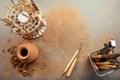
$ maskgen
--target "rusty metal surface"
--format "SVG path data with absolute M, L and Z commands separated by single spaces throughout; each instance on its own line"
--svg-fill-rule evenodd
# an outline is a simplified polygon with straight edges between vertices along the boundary
M 78 49 L 81 42 L 84 42 L 84 45 L 80 53 L 80 56 L 74 71 L 73 70 L 72 76 L 67 80 L 119 80 L 120 76 L 119 77 L 120 71 L 118 71 L 112 74 L 108 75 L 104 77 L 97 77 L 88 59 L 88 54 L 92 51 L 97 49 L 104 45 L 103 44 L 103 43 L 108 41 L 111 36 L 115 38 L 117 42 L 117 46 L 115 50 L 115 52 L 119 52 L 120 45 L 119 34 L 120 28 L 119 30 L 120 20 L 120 8 L 119 10 L 120 5 L 120 1 L 118 0 L 111 0 L 113 1 L 107 0 L 35 0 L 35 1 L 45 15 L 47 22 L 47 29 L 43 35 L 44 36 L 37 39 L 31 40 L 29 40 L 29 41 L 37 45 L 39 48 L 40 53 L 38 58 L 34 65 L 31 66 L 34 68 L 33 76 L 24 77 L 17 71 L 18 70 L 13 68 L 10 62 L 11 55 L 7 52 L 7 49 L 14 45 L 18 45 L 23 42 L 28 40 L 25 40 L 19 36 L 14 34 L 9 30 L 11 29 L 6 26 L 5 26 L 3 22 L 0 22 L 0 50 L 2 50 L 0 54 L 0 80 L 55 80 L 59 79 L 64 69 L 73 55 L 76 50 Z M 0 6 L 0 18 L 4 17 L 7 11 L 7 6 L 8 8 L 11 4 L 10 0 L 0 0 L 1 5 Z M 61 80 L 65 80 L 64 76 Z

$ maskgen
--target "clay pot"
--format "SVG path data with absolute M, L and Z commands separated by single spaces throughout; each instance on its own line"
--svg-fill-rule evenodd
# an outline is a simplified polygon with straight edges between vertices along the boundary
M 37 47 L 38 46 L 33 45 L 35 44 L 30 43 L 26 42 L 28 43 L 24 43 L 18 46 L 17 51 L 17 55 L 18 59 L 22 62 L 26 62 L 29 63 L 34 61 L 34 59 L 35 61 L 38 56 L 39 51 Z

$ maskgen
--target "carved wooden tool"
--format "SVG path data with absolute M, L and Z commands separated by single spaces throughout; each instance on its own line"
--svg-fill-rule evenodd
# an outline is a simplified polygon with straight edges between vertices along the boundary
M 97 62 L 94 64 L 99 65 L 107 65 L 112 63 L 108 61 L 106 62 Z
M 70 67 L 73 62 L 74 62 L 75 65 L 75 61 L 74 61 L 76 57 L 79 57 L 78 53 L 79 53 L 82 47 L 83 43 L 81 43 L 80 46 L 79 50 L 77 50 L 73 56 L 68 64 L 64 70 L 64 71 L 61 77 L 65 74 Z
M 113 68 L 114 69 L 118 67 L 115 65 L 101 65 L 97 67 L 100 69 L 109 69 Z
M 66 76 L 68 79 L 70 77 L 72 73 L 77 62 L 78 58 L 75 58 L 71 66 L 70 67 Z
M 103 66 L 102 66 L 98 66 L 99 69 L 102 69 L 107 70 L 111 68 Z
M 66 71 L 67 73 L 67 71 L 75 58 L 78 54 L 79 52 L 79 50 L 77 50 L 68 64 L 64 70 L 63 75 L 62 73 L 62 77 Z
M 93 59 L 98 58 L 115 58 L 120 56 L 120 54 L 110 54 L 104 55 L 101 54 L 97 55 L 91 55 L 92 60 Z
M 114 64 L 110 65 L 103 65 L 103 66 L 111 68 L 115 68 L 118 67 Z
M 67 73 L 66 77 L 69 78 L 71 75 L 74 69 L 78 59 L 79 55 L 78 53 L 77 55 L 73 61 Z M 82 47 L 81 48 L 82 44 L 83 43 L 81 43 L 79 51 L 80 51 Z
M 96 70 L 100 70 L 99 69 L 95 62 L 93 60 L 93 64 Z

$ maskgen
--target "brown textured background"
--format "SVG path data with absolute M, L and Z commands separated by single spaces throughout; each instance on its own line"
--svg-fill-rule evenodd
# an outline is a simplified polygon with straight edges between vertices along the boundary
M 7 49 L 14 45 L 18 45 L 27 40 L 25 40 L 18 36 L 13 33 L 10 32 L 10 28 L 6 27 L 3 22 L 0 22 L 1 26 L 0 27 L 0 50 L 6 50 L 1 53 L 0 54 L 0 80 L 54 80 L 59 79 L 64 69 L 73 55 L 75 51 L 79 48 L 80 42 L 84 42 L 84 44 L 82 50 L 81 49 L 79 60 L 72 75 L 68 80 L 119 80 L 120 76 L 120 74 L 119 76 L 120 71 L 118 71 L 114 73 L 104 77 L 97 77 L 88 59 L 88 55 L 90 52 L 103 46 L 103 43 L 108 41 L 111 37 L 116 39 L 117 43 L 117 48 L 116 46 L 115 52 L 119 52 L 120 45 L 119 34 L 120 28 L 119 30 L 120 21 L 120 17 L 119 19 L 120 13 L 120 1 L 118 0 L 111 1 L 109 0 L 35 0 L 35 1 L 38 5 L 45 16 L 47 21 L 47 29 L 43 35 L 43 37 L 34 40 L 30 40 L 30 42 L 32 42 L 38 46 L 40 51 L 39 57 L 35 63 L 35 64 L 31 66 L 33 67 L 35 71 L 34 70 L 33 76 L 28 77 L 24 77 L 19 73 L 18 73 L 17 69 L 13 69 L 12 64 L 11 66 L 10 60 L 11 56 L 10 55 L 7 51 Z M 0 6 L 0 18 L 1 18 L 6 15 L 7 10 L 6 6 L 7 7 L 11 6 L 11 2 L 8 0 L 0 0 L 1 5 Z M 61 80 L 65 80 L 64 76 Z

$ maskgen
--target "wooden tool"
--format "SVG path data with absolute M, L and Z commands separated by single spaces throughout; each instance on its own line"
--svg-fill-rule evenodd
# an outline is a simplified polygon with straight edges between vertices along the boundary
M 99 65 L 107 65 L 112 63 L 108 61 L 106 62 L 97 62 L 94 64 Z
M 114 65 L 103 65 L 103 66 L 111 68 L 116 68 L 117 66 L 113 64 Z
M 93 60 L 93 64 L 96 70 L 99 70 L 98 66 L 96 65 L 94 61 Z
M 80 47 L 75 53 L 68 64 L 64 70 L 64 71 L 61 77 L 65 74 L 71 65 L 74 60 L 75 60 L 76 56 L 79 57 L 78 53 L 79 53 L 82 48 L 83 42 L 82 44 L 81 42 Z
M 91 56 L 96 55 L 100 55 L 98 54 L 100 53 L 96 52 L 90 55 L 93 55 Z
M 91 55 L 92 60 L 93 59 L 98 58 L 115 58 L 120 56 L 120 54 L 110 54 L 104 55 L 101 54 L 97 55 Z
M 75 58 L 78 54 L 79 52 L 79 50 L 77 50 L 68 64 L 65 69 L 62 75 L 66 72 L 67 72 L 67 71 Z
M 98 58 L 102 58 L 102 55 L 98 54 L 100 55 L 95 54 L 97 55 L 92 54 L 91 57 L 93 59 Z
M 103 66 L 102 66 L 98 66 L 99 69 L 102 69 L 107 70 L 111 68 Z
M 118 67 L 115 65 L 101 65 L 97 67 L 100 69 L 109 69 L 113 68 L 114 69 Z
M 77 62 L 78 58 L 75 58 L 71 66 L 70 67 L 66 76 L 68 79 L 70 77 L 72 73 Z
M 71 75 L 74 69 L 78 59 L 79 55 L 78 53 L 77 55 L 70 67 L 67 73 L 66 77 L 69 78 Z M 80 47 L 79 52 L 81 48 L 82 47 Z

